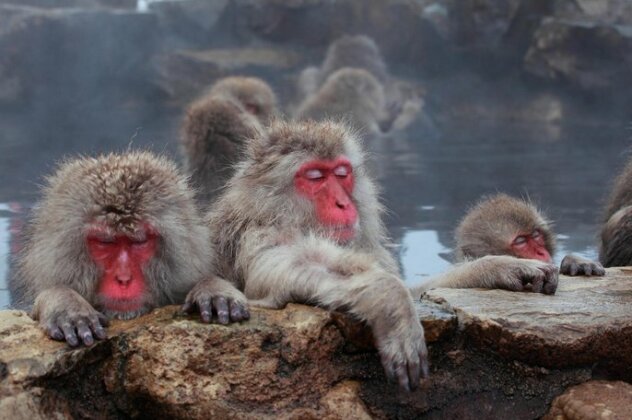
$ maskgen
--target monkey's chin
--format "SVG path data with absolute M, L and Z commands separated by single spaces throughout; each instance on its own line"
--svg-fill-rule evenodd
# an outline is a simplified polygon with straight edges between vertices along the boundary
M 346 244 L 351 242 L 355 238 L 356 234 L 356 230 L 355 226 L 336 226 L 330 228 L 330 234 L 333 239 L 337 242 L 341 244 Z
M 120 299 L 110 298 L 103 296 L 98 296 L 98 307 L 104 315 L 111 319 L 129 320 L 148 313 L 151 309 L 150 305 L 146 304 L 142 298 L 142 297 L 131 299 Z

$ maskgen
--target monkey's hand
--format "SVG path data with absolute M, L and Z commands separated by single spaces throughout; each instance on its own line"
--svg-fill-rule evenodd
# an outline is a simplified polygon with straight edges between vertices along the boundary
M 74 347 L 82 343 L 87 346 L 93 345 L 95 339 L 106 339 L 106 333 L 104 327 L 108 325 L 107 317 L 94 309 L 88 302 L 72 289 L 61 287 L 55 287 L 43 291 L 37 297 L 31 314 L 34 319 L 39 320 L 39 325 L 53 340 L 66 341 L 70 346 Z
M 601 276 L 605 275 L 605 270 L 600 263 L 570 254 L 565 256 L 561 263 L 560 269 L 560 273 L 571 276 L 577 276 L 581 275 L 588 276 Z
M 185 313 L 191 313 L 199 311 L 203 323 L 211 323 L 214 314 L 219 324 L 227 324 L 230 322 L 237 322 L 249 319 L 250 315 L 246 297 L 236 288 L 231 283 L 219 278 L 213 278 L 200 282 L 189 292 L 181 309 Z
M 419 385 L 421 376 L 428 377 L 429 372 L 427 347 L 425 341 L 423 328 L 416 316 L 407 320 L 400 320 L 395 325 L 373 328 L 382 364 L 386 375 L 390 382 L 397 381 L 402 389 L 409 391 L 416 389 Z
M 554 294 L 557 288 L 559 275 L 557 266 L 537 260 L 498 256 L 493 262 L 494 266 L 490 270 L 489 274 L 493 276 L 493 287 L 515 291 L 531 291 L 535 293 Z M 482 259 L 489 258 L 492 262 L 492 257 L 485 257 Z

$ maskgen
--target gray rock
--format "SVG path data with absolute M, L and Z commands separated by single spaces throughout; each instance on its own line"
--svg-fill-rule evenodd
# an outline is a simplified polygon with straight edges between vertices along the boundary
M 632 66 L 632 26 L 622 26 L 606 24 L 564 21 L 556 20 L 551 18 L 545 20 L 536 32 L 532 43 L 525 57 L 525 67 L 528 72 L 547 80 L 564 82 L 589 91 L 598 91 L 620 89 L 629 86 L 632 76 L 629 70 Z

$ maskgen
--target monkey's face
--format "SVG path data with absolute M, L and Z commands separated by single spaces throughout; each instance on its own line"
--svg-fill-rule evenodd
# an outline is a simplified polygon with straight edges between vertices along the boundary
M 535 259 L 543 261 L 548 263 L 552 262 L 552 258 L 546 247 L 546 242 L 544 234 L 541 230 L 536 228 L 531 232 L 517 234 L 511 241 L 510 245 L 511 253 L 518 258 Z
M 314 206 L 317 221 L 327 234 L 339 242 L 346 243 L 352 240 L 356 236 L 358 217 L 358 213 L 352 198 L 354 186 L 354 180 L 351 163 L 346 157 L 341 156 L 332 160 L 312 160 L 303 164 L 295 174 L 294 185 L 297 193 L 309 200 Z
M 103 226 L 94 226 L 89 229 L 86 238 L 87 247 L 89 255 L 100 270 L 101 275 L 97 287 L 97 300 L 102 310 L 111 317 L 123 319 L 129 319 L 146 312 L 149 308 L 148 303 L 150 299 L 144 274 L 143 269 L 155 255 L 157 248 L 158 236 L 156 231 L 149 226 L 145 225 L 131 233 L 121 233 Z

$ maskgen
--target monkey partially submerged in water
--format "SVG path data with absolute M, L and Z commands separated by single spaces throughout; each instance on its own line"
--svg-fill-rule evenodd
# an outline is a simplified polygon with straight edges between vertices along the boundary
M 255 305 L 279 309 L 291 302 L 314 304 L 325 308 L 345 310 L 368 324 L 372 329 L 386 374 L 406 389 L 414 389 L 428 370 L 424 333 L 415 310 L 411 293 L 402 281 L 396 262 L 385 247 L 388 241 L 381 219 L 382 207 L 378 202 L 376 188 L 367 171 L 365 155 L 355 134 L 343 124 L 328 121 L 278 122 L 249 142 L 245 159 L 238 166 L 235 174 L 208 214 L 211 236 L 218 254 L 218 274 L 237 285 Z M 480 261 L 461 271 L 446 276 L 434 285 L 441 287 L 502 287 L 514 290 L 524 277 L 537 278 L 545 293 L 554 293 L 557 282 L 556 267 L 544 263 L 523 261 L 512 258 L 509 264 Z
M 205 204 L 209 202 L 232 174 L 232 165 L 240 159 L 244 142 L 266 126 L 277 113 L 277 101 L 276 96 L 268 84 L 259 78 L 235 76 L 221 79 L 212 86 L 207 93 L 190 104 L 186 110 L 181 129 L 181 146 L 185 167 L 191 178 L 191 183 L 197 191 L 198 199 Z
M 483 199 L 472 208 L 461 221 L 456 232 L 456 260 L 461 261 L 478 258 L 489 255 L 508 255 L 518 258 L 541 260 L 550 263 L 555 252 L 555 238 L 549 222 L 533 204 L 504 194 L 498 194 Z M 599 263 L 573 255 L 567 255 L 562 261 L 560 269 L 561 273 L 573 276 L 578 275 L 604 275 L 605 271 Z
M 206 295 L 189 296 L 202 313 L 202 320 L 209 322 L 214 312 L 219 322 L 240 321 L 249 317 L 246 299 L 234 286 L 214 275 L 214 255 L 208 231 L 195 205 L 192 192 L 171 161 L 146 152 L 133 152 L 124 154 L 111 154 L 93 158 L 79 158 L 63 163 L 48 180 L 42 200 L 37 205 L 27 230 L 29 234 L 24 248 L 18 258 L 18 272 L 9 285 L 16 298 L 15 306 L 29 308 L 32 304 L 32 315 L 51 338 L 66 341 L 72 346 L 93 343 L 95 338 L 104 339 L 108 319 L 130 319 L 146 313 L 155 307 L 182 302 L 196 284 L 204 284 Z

